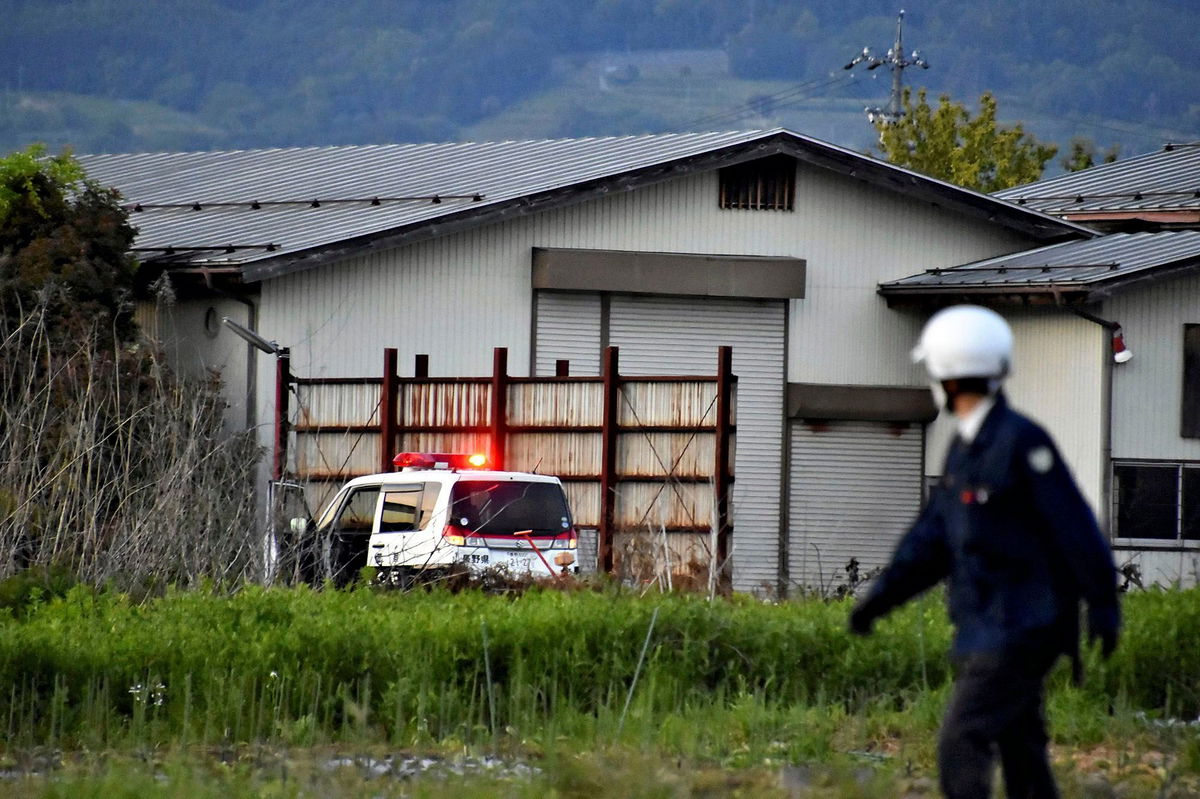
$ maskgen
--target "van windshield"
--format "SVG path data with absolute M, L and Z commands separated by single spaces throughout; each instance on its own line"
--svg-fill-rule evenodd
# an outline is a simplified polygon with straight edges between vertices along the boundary
M 571 522 L 563 491 L 557 483 L 507 481 L 466 480 L 453 484 L 450 500 L 450 522 L 480 535 L 512 535 L 517 532 L 530 531 L 535 535 L 560 535 L 570 530 Z

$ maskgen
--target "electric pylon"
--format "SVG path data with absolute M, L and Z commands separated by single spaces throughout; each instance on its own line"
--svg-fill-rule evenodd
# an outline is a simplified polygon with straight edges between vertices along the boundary
M 874 56 L 868 47 L 864 47 L 861 54 L 845 65 L 844 69 L 849 70 L 861 63 L 866 63 L 868 72 L 882 66 L 886 66 L 892 71 L 892 81 L 890 99 L 886 109 L 877 107 L 864 109 L 870 122 L 880 121 L 884 126 L 898 121 L 903 115 L 902 99 L 903 93 L 903 70 L 909 67 L 920 67 L 926 70 L 929 65 L 916 49 L 908 57 L 904 54 L 902 38 L 902 25 L 905 12 L 902 8 L 897 16 L 896 37 L 893 47 L 889 49 L 884 57 Z

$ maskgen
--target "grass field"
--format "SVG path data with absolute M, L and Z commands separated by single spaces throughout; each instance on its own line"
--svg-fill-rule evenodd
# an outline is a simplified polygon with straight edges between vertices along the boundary
M 0 624 L 0 729 L 0 793 L 15 796 L 677 796 L 712 795 L 848 797 L 934 794 L 933 746 L 948 679 L 944 654 L 950 635 L 939 597 L 930 596 L 881 623 L 873 638 L 860 640 L 844 633 L 847 605 L 814 600 L 770 604 L 743 597 L 712 602 L 682 594 L 641 597 L 612 587 L 503 596 L 435 591 L 393 592 L 245 588 L 234 593 L 174 592 L 146 601 L 74 587 L 55 599 L 22 593 Z M 1200 724 L 1187 722 L 1200 714 L 1200 592 L 1146 591 L 1126 598 L 1127 633 L 1117 656 L 1103 664 L 1089 651 L 1085 686 L 1070 686 L 1065 667 L 1055 673 L 1047 705 L 1064 796 L 1200 796 Z

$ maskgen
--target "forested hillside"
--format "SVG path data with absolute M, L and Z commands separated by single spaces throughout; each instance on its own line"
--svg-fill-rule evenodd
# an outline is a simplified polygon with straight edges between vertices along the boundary
M 897 0 L 344 0 L 0 0 L 0 150 L 16 149 L 36 139 L 82 151 L 205 148 L 598 134 L 783 125 L 858 147 L 873 137 L 860 110 L 887 102 L 887 70 L 845 72 L 841 66 L 868 44 L 880 55 L 893 43 Z M 1103 146 L 1119 143 L 1127 153 L 1200 133 L 1200 106 L 1189 56 L 1200 25 L 1200 4 L 1184 0 L 1008 0 L 1003 3 L 917 0 L 906 4 L 905 50 L 920 49 L 932 68 L 908 72 L 912 83 L 972 104 L 985 89 L 998 94 L 1002 121 L 1021 121 L 1045 139 L 1084 134 Z

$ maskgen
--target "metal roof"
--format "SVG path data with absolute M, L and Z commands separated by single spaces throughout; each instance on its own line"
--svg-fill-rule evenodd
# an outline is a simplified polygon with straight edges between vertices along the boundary
M 1170 144 L 1159 151 L 1093 167 L 1047 180 L 996 192 L 994 196 L 1054 215 L 1071 215 L 1092 213 L 1200 210 L 1200 141 L 1186 144 Z
M 930 269 L 920 274 L 881 284 L 878 292 L 890 299 L 909 297 L 980 297 L 1048 295 L 1056 299 L 1092 301 L 1135 282 L 1164 278 L 1200 266 L 1200 231 L 1165 231 L 1150 233 L 1117 233 L 1089 240 L 1064 243 L 947 268 Z
M 411 144 L 80 156 L 89 177 L 121 191 L 139 234 L 133 248 L 144 262 L 209 268 L 232 267 L 253 281 L 312 266 L 365 249 L 390 246 L 468 226 L 664 180 L 691 171 L 709 169 L 782 152 L 812 164 L 1013 228 L 1042 240 L 1095 235 L 1089 229 L 881 162 L 868 156 L 781 129 L 761 131 L 695 133 L 483 143 Z

